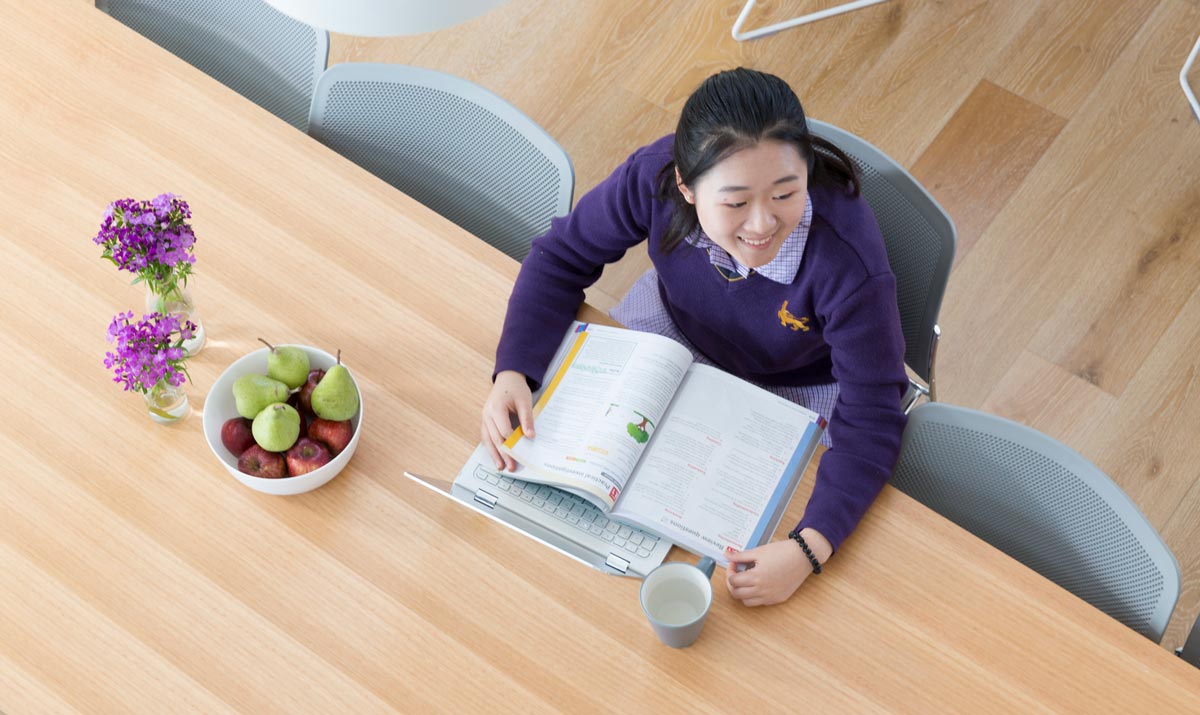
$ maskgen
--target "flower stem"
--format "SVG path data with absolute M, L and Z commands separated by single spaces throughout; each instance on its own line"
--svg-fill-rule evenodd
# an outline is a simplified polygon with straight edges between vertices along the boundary
M 166 411 L 154 406 L 148 406 L 148 410 L 153 414 L 168 420 L 173 420 L 177 418 Z

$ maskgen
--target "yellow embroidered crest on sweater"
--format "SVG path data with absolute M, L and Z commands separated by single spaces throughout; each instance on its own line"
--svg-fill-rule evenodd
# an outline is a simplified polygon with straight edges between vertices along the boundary
M 785 300 L 777 314 L 780 320 L 782 326 L 791 328 L 794 331 L 802 330 L 806 332 L 810 331 L 809 322 L 809 317 L 802 317 L 798 318 L 787 310 L 788 302 Z

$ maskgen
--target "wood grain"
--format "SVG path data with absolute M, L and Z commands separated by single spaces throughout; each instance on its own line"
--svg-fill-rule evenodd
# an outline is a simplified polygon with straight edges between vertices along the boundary
M 1055 435 L 1062 441 L 1078 448 L 1092 436 L 1102 420 L 1118 411 L 1118 400 L 1090 383 L 1026 350 L 1019 357 L 979 409 L 1025 424 L 1037 425 L 1040 430 Z
M 1189 110 L 1178 103 L 1177 56 L 1188 49 L 1185 37 L 1163 44 L 1161 33 L 1183 18 L 1181 5 L 1167 5 L 1152 17 L 1111 72 L 1112 79 L 1124 86 L 1143 86 L 1135 103 L 1119 96 L 1100 95 L 1064 130 L 1061 149 L 1074 155 L 1080 170 L 1061 199 L 1079 202 L 1081 210 L 1073 228 L 1054 235 L 1060 252 L 1054 263 L 1074 268 L 1069 296 L 1059 301 L 1049 319 L 1043 322 L 1030 345 L 1032 349 L 1118 396 L 1133 374 L 1153 350 L 1159 338 L 1200 283 L 1200 189 L 1195 180 L 1195 157 L 1200 150 L 1200 134 L 1178 131 Z
M 656 642 L 636 604 L 636 582 L 594 574 L 403 479 L 403 468 L 446 480 L 469 454 L 515 263 L 82 2 L 66 4 L 51 15 L 34 2 L 12 2 L 0 35 L 11 56 L 0 68 L 5 193 L 0 198 L 0 246 L 10 267 L 0 285 L 0 352 L 8 385 L 0 407 L 0 449 L 8 460 L 0 498 L 0 712 L 603 712 L 767 712 L 803 705 L 814 712 L 1188 712 L 1200 701 L 1196 670 L 890 488 L 827 568 L 783 607 L 746 610 L 719 587 L 703 637 L 687 651 L 670 651 Z M 364 394 L 363 441 L 346 471 L 320 490 L 291 499 L 245 490 L 219 467 L 200 434 L 204 393 L 229 362 L 254 348 L 258 335 L 343 350 Z M 629 131 L 646 134 L 670 112 L 649 95 L 674 96 L 673 77 L 651 93 L 622 84 L 667 26 L 650 4 L 557 4 L 514 0 L 477 22 L 401 42 L 407 51 L 456 61 L 464 72 L 523 84 L 533 111 L 585 143 L 588 117 L 636 117 L 648 105 L 662 111 Z M 91 241 L 104 205 L 118 196 L 148 196 L 172 189 L 193 204 L 199 262 L 194 287 L 212 343 L 190 363 L 193 415 L 169 429 L 151 424 L 139 401 L 109 381 L 101 363 L 108 316 L 141 304 L 142 294 L 102 261 Z M 1185 299 L 1119 398 L 1099 387 L 1054 375 L 1045 353 L 1028 349 L 1030 325 L 1014 351 L 998 350 L 999 367 L 961 355 L 943 364 L 951 389 L 985 398 L 1026 371 L 1072 409 L 1140 394 L 1120 407 L 1147 424 L 1130 449 L 1161 449 L 1177 511 L 1146 503 L 1170 539 L 1192 539 L 1196 498 L 1173 467 L 1193 456 L 1177 448 L 1192 414 L 1196 304 Z M 975 62 L 964 78 L 938 76 L 903 29 L 886 62 L 907 68 L 889 96 L 929 101 L 876 135 L 885 108 L 818 100 L 862 116 L 869 138 L 917 157 L 974 88 L 1003 39 L 987 39 L 983 19 L 1015 33 L 1030 10 L 973 4 L 950 8 L 895 2 L 931 36 L 951 40 L 937 61 Z M 1090 99 L 1081 109 L 1036 166 L 954 274 L 957 300 L 975 301 L 984 318 L 997 314 L 996 300 L 1034 291 L 1012 308 L 1034 316 L 1074 284 L 1038 287 L 1064 268 L 1041 234 L 1031 239 L 1012 214 L 1046 209 L 1041 192 L 1072 177 L 1050 171 L 1097 161 L 1079 138 L 1064 142 L 1075 121 L 1124 107 Z M 1187 3 L 1164 3 L 1109 70 L 1122 82 L 1158 76 L 1196 11 Z M 1001 341 L 1018 333 L 1005 322 L 968 330 L 969 313 L 946 311 L 961 343 L 982 351 L 998 327 Z M 572 95 L 530 73 L 541 57 L 561 59 Z M 604 174 L 633 147 L 596 145 L 581 152 Z M 1079 430 L 1047 401 L 1030 406 L 1029 418 Z M 1029 261 L 1027 274 L 982 271 L 1001 257 Z M 604 49 L 632 36 L 625 64 L 605 65 Z M 810 471 L 784 521 L 797 519 L 814 482 Z M 1088 456 L 1120 443 L 1107 420 Z M 1158 491 L 1124 484 L 1141 504 Z M 1163 132 L 1155 136 L 1179 152 L 1191 146 Z M 678 45 L 705 54 L 713 36 Z M 728 32 L 716 19 L 692 31 Z M 956 32 L 986 47 L 969 53 Z M 1145 210 L 1160 213 L 1175 204 L 1149 201 Z M 596 133 L 615 143 L 623 127 Z M 1163 123 L 1175 110 L 1151 108 Z M 658 24 L 638 35 L 639 18 Z
M 1066 120 L 985 80 L 980 82 L 913 166 L 910 173 L 931 193 L 954 220 L 958 235 L 955 261 L 962 261 L 999 211 L 1008 204 L 1016 190 L 1064 126 Z
M 1121 52 L 1159 3 L 1155 0 L 1134 0 L 1098 3 L 1087 0 L 1070 0 L 1063 2 L 1043 3 L 995 64 L 988 79 L 1064 117 L 1071 117 L 1091 94 L 1104 91 L 1103 85 L 1110 81 L 1106 74 Z

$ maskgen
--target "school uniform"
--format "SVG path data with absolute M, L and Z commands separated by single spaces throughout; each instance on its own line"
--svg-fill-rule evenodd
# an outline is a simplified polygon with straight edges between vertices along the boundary
M 612 315 L 623 324 L 680 338 L 702 360 L 808 406 L 828 418 L 830 449 L 821 457 L 813 492 L 799 526 L 817 529 L 836 549 L 854 528 L 889 477 L 898 454 L 905 418 L 899 404 L 907 386 L 895 285 L 877 223 L 866 202 L 837 188 L 809 185 L 805 215 L 772 262 L 755 270 L 744 268 L 699 230 L 664 255 L 661 239 L 675 209 L 673 203 L 658 198 L 661 171 L 671 162 L 672 134 L 634 152 L 612 175 L 580 199 L 570 215 L 554 220 L 548 233 L 534 240 L 510 298 L 505 325 L 497 351 L 496 371 L 515 370 L 529 377 L 536 387 L 584 296 L 584 289 L 596 281 L 605 265 L 621 258 L 625 251 L 646 239 L 654 269 L 639 281 Z

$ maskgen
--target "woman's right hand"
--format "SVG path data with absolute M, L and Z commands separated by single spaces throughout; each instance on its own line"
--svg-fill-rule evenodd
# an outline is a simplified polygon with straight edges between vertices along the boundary
M 532 395 L 525 376 L 518 372 L 509 370 L 498 373 L 482 411 L 481 440 L 490 453 L 497 468 L 511 471 L 516 468 L 516 461 L 499 450 L 501 446 L 512 431 L 511 422 L 511 414 L 516 414 L 523 432 L 529 438 L 534 438 L 534 427 L 532 409 Z

